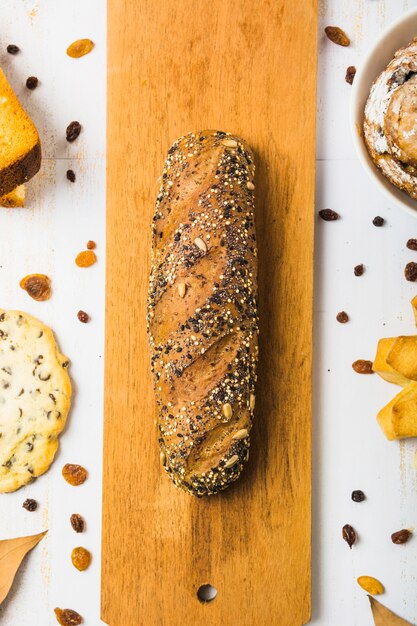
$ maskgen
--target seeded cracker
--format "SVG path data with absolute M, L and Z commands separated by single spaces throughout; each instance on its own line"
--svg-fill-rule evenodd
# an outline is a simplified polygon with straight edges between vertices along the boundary
M 0 492 L 12 492 L 47 471 L 53 460 L 58 447 L 58 437 L 64 427 L 70 407 L 71 395 L 71 384 L 67 369 L 68 359 L 60 353 L 52 331 L 38 320 L 25 313 L 0 309 Z

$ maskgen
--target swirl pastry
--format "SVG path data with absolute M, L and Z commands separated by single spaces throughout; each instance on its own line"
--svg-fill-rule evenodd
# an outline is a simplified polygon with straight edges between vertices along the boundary
M 411 43 L 397 51 L 393 59 L 373 83 L 365 108 L 364 123 L 364 137 L 369 154 L 376 165 L 390 182 L 413 198 L 417 200 L 417 37 Z

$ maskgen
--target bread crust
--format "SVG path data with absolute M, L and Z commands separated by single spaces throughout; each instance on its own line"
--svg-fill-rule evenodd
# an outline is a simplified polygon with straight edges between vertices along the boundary
M 254 159 L 250 148 L 238 136 L 214 130 L 186 134 L 170 148 L 163 172 L 153 223 L 153 242 L 147 317 L 158 414 L 159 443 L 162 464 L 175 484 L 191 494 L 198 496 L 214 494 L 227 487 L 238 478 L 249 456 L 250 434 L 253 417 L 258 346 L 257 289 L 257 257 L 254 215 Z
M 19 159 L 4 168 L 0 170 L 0 197 L 12 191 L 18 186 L 26 182 L 31 178 L 39 171 L 41 164 L 41 145 L 39 139 L 36 144 L 24 155 Z

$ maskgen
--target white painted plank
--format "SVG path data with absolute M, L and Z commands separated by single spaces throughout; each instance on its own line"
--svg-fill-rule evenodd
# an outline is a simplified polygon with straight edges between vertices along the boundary
M 0 61 L 21 100 L 35 120 L 42 138 L 44 159 L 41 172 L 28 186 L 28 208 L 21 210 L 0 210 L 0 307 L 19 308 L 39 317 L 56 331 L 61 348 L 72 359 L 71 374 L 76 391 L 74 404 L 56 461 L 48 473 L 17 493 L 0 496 L 0 537 L 8 537 L 33 533 L 49 527 L 48 536 L 28 558 L 9 597 L 0 609 L 1 622 L 6 626 L 33 624 L 43 626 L 57 624 L 52 610 L 56 606 L 74 608 L 84 616 L 86 625 L 99 622 L 101 485 L 105 237 L 105 89 L 106 67 L 106 5 L 104 0 L 74 0 L 70 3 L 63 0 L 22 1 L 4 0 L 0 3 Z M 19 279 L 31 272 L 47 273 L 53 280 L 53 298 L 47 303 L 35 303 L 19 287 Z M 70 487 L 61 477 L 61 468 L 65 462 L 81 463 L 91 472 L 88 481 L 79 488 Z M 73 259 L 90 238 L 97 242 L 98 264 L 88 269 L 77 269 Z M 78 60 L 70 59 L 65 53 L 67 45 L 79 37 L 90 37 L 97 45 L 90 55 Z M 90 570 L 81 573 L 73 569 L 69 554 L 76 545 L 85 545 L 94 554 Z M 79 138 L 72 146 L 65 141 L 65 128 L 71 120 L 79 120 L 84 128 Z M 69 517 L 74 512 L 82 513 L 87 523 L 87 531 L 79 536 L 70 528 Z M 20 507 L 27 496 L 39 500 L 40 509 L 30 514 Z M 24 85 L 28 75 L 36 75 L 40 81 L 37 89 L 30 93 Z M 92 318 L 90 324 L 82 325 L 75 316 L 80 308 L 89 312 Z M 21 54 L 9 56 L 4 49 L 11 42 L 21 47 Z M 76 184 L 68 183 L 65 174 L 70 166 L 77 174 Z
M 413 468 L 413 456 L 417 447 L 415 439 L 402 444 L 387 441 L 377 425 L 376 414 L 397 392 L 398 388 L 374 376 L 361 376 L 353 372 L 350 364 L 357 359 L 373 359 L 379 337 L 416 333 L 410 301 L 417 292 L 416 286 L 405 281 L 403 270 L 406 263 L 417 255 L 404 247 L 408 238 L 417 236 L 417 222 L 413 217 L 388 207 L 384 197 L 379 196 L 356 161 L 338 160 L 317 163 L 317 208 L 332 207 L 343 216 L 338 222 L 324 222 L 318 219 L 316 225 L 314 395 L 314 517 L 313 624 L 347 626 L 372 624 L 367 597 L 355 582 L 359 575 L 374 575 L 387 586 L 382 601 L 412 621 L 417 621 L 417 598 L 415 591 L 417 564 L 417 542 L 414 538 L 405 547 L 391 544 L 390 533 L 405 527 L 414 527 L 417 517 L 416 472 Z M 351 552 L 341 537 L 341 528 L 348 522 L 358 531 L 360 540 Z M 368 498 L 362 504 L 351 502 L 351 491 L 362 488 Z M 341 310 L 345 310 L 351 318 L 346 325 L 339 324 L 334 317 Z M 366 270 L 362 277 L 354 277 L 353 266 L 363 262 Z M 374 215 L 382 215 L 387 223 L 379 229 L 372 225 Z

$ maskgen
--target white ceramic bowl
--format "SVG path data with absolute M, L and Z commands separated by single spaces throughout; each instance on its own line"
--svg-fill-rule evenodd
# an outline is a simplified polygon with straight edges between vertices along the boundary
M 398 49 L 404 46 L 417 36 L 417 8 L 405 13 L 388 27 L 375 42 L 362 61 L 355 77 L 351 96 L 350 123 L 353 140 L 359 159 L 370 177 L 385 194 L 398 206 L 417 217 L 417 200 L 413 200 L 404 192 L 398 189 L 387 180 L 381 173 L 370 158 L 363 139 L 359 134 L 358 129 L 362 129 L 364 109 L 372 84 L 375 79 L 391 60 Z

